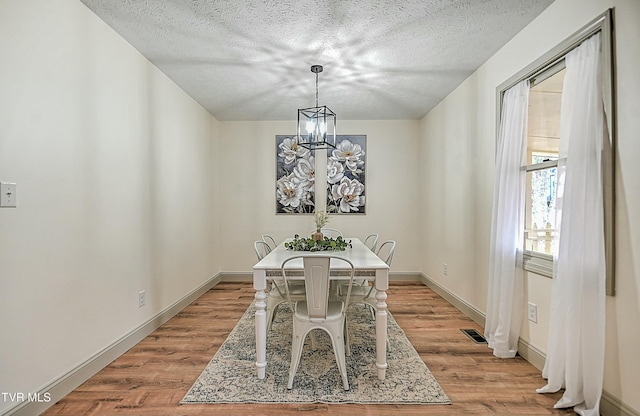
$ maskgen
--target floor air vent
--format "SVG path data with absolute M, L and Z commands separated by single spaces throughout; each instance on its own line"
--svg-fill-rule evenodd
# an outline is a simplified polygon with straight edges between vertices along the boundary
M 487 343 L 486 339 L 476 330 L 474 329 L 461 329 L 461 331 L 476 343 Z

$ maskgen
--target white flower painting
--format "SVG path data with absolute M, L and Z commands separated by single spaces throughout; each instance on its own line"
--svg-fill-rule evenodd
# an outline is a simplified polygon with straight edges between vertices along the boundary
M 365 156 L 366 142 L 366 135 L 338 135 L 336 149 L 327 149 L 327 212 L 345 214 L 365 214 L 365 182 L 366 160 Z
M 337 135 L 336 148 L 327 150 L 327 169 L 326 184 L 323 178 L 316 184 L 316 158 L 313 152 L 299 145 L 295 135 L 276 135 L 276 214 L 311 214 L 316 212 L 315 187 L 326 185 L 326 212 L 334 214 L 365 214 L 365 207 L 366 135 Z M 318 208 L 324 211 L 324 206 Z
M 295 136 L 286 136 L 276 135 L 276 153 L 277 151 L 276 174 L 276 213 L 295 214 L 306 214 L 315 212 L 315 161 L 311 151 L 299 145 Z

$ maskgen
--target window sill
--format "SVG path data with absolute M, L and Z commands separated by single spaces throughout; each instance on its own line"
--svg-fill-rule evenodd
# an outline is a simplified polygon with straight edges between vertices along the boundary
M 528 251 L 525 251 L 523 257 L 523 269 L 549 278 L 553 278 L 553 257 L 549 255 Z

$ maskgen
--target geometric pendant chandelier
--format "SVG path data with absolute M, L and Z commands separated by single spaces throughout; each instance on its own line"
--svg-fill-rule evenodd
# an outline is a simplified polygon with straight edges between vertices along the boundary
M 311 150 L 322 149 L 336 148 L 336 114 L 327 107 L 318 105 L 318 74 L 323 71 L 322 65 L 312 65 L 310 71 L 316 74 L 316 106 L 310 108 L 298 109 L 297 133 L 298 143 L 301 146 Z

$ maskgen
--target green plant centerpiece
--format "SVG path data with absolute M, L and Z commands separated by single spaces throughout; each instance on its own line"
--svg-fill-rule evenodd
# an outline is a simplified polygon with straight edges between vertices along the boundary
M 317 229 L 319 230 L 323 228 L 328 222 L 330 218 L 328 212 L 322 210 L 317 212 L 316 213 L 314 217 L 314 221 Z
M 335 238 L 324 237 L 322 240 L 315 240 L 311 238 L 300 237 L 297 233 L 291 242 L 285 242 L 285 247 L 287 250 L 298 251 L 343 251 L 348 247 L 352 247 L 351 241 L 345 241 L 341 235 Z
M 316 232 L 312 234 L 311 238 L 314 240 L 323 240 L 323 235 L 321 229 L 326 225 L 330 218 L 328 212 L 321 210 L 315 213 L 314 220 L 316 227 Z

